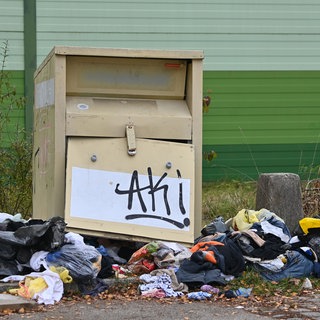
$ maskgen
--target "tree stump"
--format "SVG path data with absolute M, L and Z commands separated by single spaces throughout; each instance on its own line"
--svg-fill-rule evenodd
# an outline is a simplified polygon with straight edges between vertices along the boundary
M 256 210 L 259 210 L 263 208 L 267 209 L 283 219 L 285 223 L 292 235 L 298 230 L 299 222 L 304 216 L 302 204 L 301 183 L 300 178 L 297 174 L 287 173 L 271 173 L 269 174 L 260 174 L 258 181 L 256 199 Z

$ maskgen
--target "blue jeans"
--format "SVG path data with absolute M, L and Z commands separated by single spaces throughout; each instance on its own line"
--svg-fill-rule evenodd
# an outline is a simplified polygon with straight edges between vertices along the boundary
M 257 264 L 254 264 L 254 267 L 260 274 L 264 279 L 272 281 L 279 281 L 283 279 L 290 278 L 299 278 L 306 277 L 310 276 L 313 271 L 313 266 L 314 262 L 309 259 L 298 251 L 287 251 L 285 254 L 287 261 L 280 271 L 272 271 L 265 268 Z

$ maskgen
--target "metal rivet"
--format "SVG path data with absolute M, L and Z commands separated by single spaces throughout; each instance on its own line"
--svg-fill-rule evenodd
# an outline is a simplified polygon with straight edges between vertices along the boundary
M 94 162 L 98 161 L 97 160 L 97 156 L 96 155 L 92 155 L 91 157 L 91 161 Z
M 171 169 L 172 165 L 172 163 L 171 162 L 167 162 L 166 164 L 166 168 L 169 169 Z

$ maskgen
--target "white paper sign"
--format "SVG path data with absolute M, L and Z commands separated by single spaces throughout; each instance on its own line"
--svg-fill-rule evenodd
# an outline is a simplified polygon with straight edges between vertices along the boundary
M 35 89 L 35 108 L 40 108 L 47 107 L 53 105 L 54 105 L 55 100 L 54 95 L 55 86 L 54 88 L 54 79 L 50 79 L 36 84 Z
M 72 167 L 70 216 L 74 217 L 130 224 L 171 229 L 189 231 L 190 219 L 190 179 L 184 179 L 181 177 L 174 178 L 168 177 L 165 172 L 162 176 L 152 176 L 152 168 L 147 168 L 145 173 L 135 171 L 131 174 L 127 173 L 88 169 L 76 167 Z

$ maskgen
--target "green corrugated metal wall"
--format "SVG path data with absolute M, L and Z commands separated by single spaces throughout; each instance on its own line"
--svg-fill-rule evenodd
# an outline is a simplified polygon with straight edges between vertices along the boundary
M 204 137 L 204 144 L 240 144 L 244 142 L 242 132 L 247 138 L 247 143 L 252 144 L 281 143 L 315 143 L 320 130 L 319 112 L 320 106 L 320 72 L 274 72 L 268 71 L 266 72 L 206 72 L 205 77 L 204 92 L 209 92 L 212 98 L 210 112 L 204 116 L 205 130 L 208 134 Z
M 296 172 L 306 177 L 305 169 L 314 163 L 319 164 L 320 160 L 320 120 L 320 72 L 314 71 L 297 72 L 293 71 L 282 72 L 268 71 L 254 72 L 250 71 L 228 72 L 211 71 L 205 73 L 204 82 L 204 93 L 208 93 L 213 98 L 208 113 L 204 114 L 204 133 L 203 144 L 205 153 L 214 150 L 218 156 L 211 161 L 204 160 L 204 180 L 209 180 L 239 177 L 252 179 L 256 179 L 258 174 L 264 172 Z

